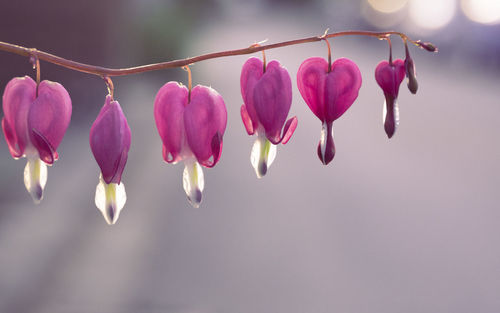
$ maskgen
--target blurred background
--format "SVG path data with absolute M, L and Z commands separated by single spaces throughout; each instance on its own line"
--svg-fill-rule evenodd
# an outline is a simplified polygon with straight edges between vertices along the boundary
M 317 159 L 316 146 L 320 136 L 321 122 L 311 113 L 296 89 L 296 72 L 302 61 L 311 56 L 327 56 L 324 42 L 270 50 L 267 59 L 277 59 L 289 70 L 295 90 L 290 116 L 297 115 L 300 123 L 290 143 L 278 148 L 277 158 L 266 176 L 258 181 L 248 159 L 254 138 L 247 137 L 238 113 L 242 102 L 239 83 L 240 67 L 249 56 L 231 57 L 202 62 L 191 67 L 194 84 L 210 85 L 223 96 L 229 113 L 222 157 L 217 167 L 205 171 L 204 201 L 199 209 L 191 208 L 182 189 L 182 165 L 167 165 L 162 161 L 161 144 L 153 119 L 153 103 L 156 92 L 165 83 L 172 80 L 188 83 L 185 71 L 175 69 L 115 78 L 115 98 L 121 103 L 132 130 L 132 146 L 123 179 L 129 198 L 117 224 L 109 227 L 93 203 L 99 172 L 88 145 L 88 132 L 101 107 L 107 91 L 102 79 L 41 62 L 42 78 L 63 83 L 73 99 L 73 120 L 59 149 L 60 158 L 49 170 L 45 197 L 40 205 L 34 205 L 22 182 L 25 160 L 12 160 L 3 136 L 0 142 L 0 312 L 154 312 L 217 313 L 294 312 L 384 313 L 401 312 L 500 313 L 500 150 L 498 117 L 500 113 L 500 0 L 440 0 L 192 1 L 130 0 L 118 1 L 4 1 L 0 6 L 0 40 L 46 51 L 75 61 L 116 68 L 176 59 L 217 51 L 247 47 L 268 38 L 270 43 L 322 34 L 326 30 L 397 30 L 440 47 L 437 55 L 410 46 L 420 89 L 412 96 L 402 82 L 399 99 L 401 123 L 395 137 L 388 141 L 382 126 L 383 94 L 374 80 L 374 67 L 388 56 L 387 44 L 373 38 L 345 37 L 332 40 L 333 58 L 347 57 L 358 63 L 364 81 L 358 98 L 349 111 L 334 124 L 337 155 L 327 168 Z M 26 57 L 0 52 L 0 88 L 13 77 L 34 74 Z M 394 57 L 404 58 L 403 45 L 394 37 Z

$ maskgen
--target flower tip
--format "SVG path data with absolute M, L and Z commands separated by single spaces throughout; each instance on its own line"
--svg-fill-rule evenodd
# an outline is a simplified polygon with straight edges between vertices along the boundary
M 430 52 L 438 52 L 438 48 L 433 44 L 429 42 L 425 42 L 417 41 L 419 47 L 420 47 Z
M 323 165 L 328 165 L 334 158 L 335 154 L 335 150 L 334 148 L 329 150 L 323 150 L 321 140 L 319 144 L 318 143 L 317 152 L 318 156 Z
M 35 204 L 39 204 L 43 198 L 43 191 L 47 181 L 47 165 L 38 158 L 28 157 L 28 161 L 24 170 L 24 183 L 27 190 L 30 194 Z
M 105 220 L 108 225 L 114 225 L 117 221 L 126 201 L 126 196 L 125 189 L 123 183 L 118 184 L 114 183 L 107 184 L 103 179 L 101 174 L 99 182 L 96 189 L 95 204 L 102 214 Z
M 32 197 L 35 204 L 39 204 L 43 198 L 43 190 L 41 185 L 40 184 L 36 184 L 30 191 L 29 189 L 30 194 Z
M 260 160 L 260 161 L 256 169 L 256 173 L 258 178 L 261 178 L 265 176 L 267 172 L 268 168 L 266 160 Z
M 418 83 L 414 76 L 409 76 L 407 85 L 409 90 L 412 94 L 416 94 L 418 89 Z
M 191 205 L 195 208 L 199 208 L 200 205 L 202 200 L 202 191 L 198 188 L 193 189 L 190 194 L 187 194 L 188 201 L 189 201 Z
M 384 127 L 386 134 L 389 140 L 390 139 L 391 139 L 395 133 L 395 127 L 387 126 L 387 124 L 385 124 Z
M 276 152 L 277 148 L 275 144 L 271 143 L 263 134 L 259 134 L 253 145 L 250 157 L 251 164 L 255 171 L 257 177 L 261 178 L 266 175 L 269 168 L 273 162 L 276 156 Z
M 103 216 L 105 220 L 108 225 L 114 225 L 116 222 L 118 218 L 117 210 L 115 206 L 111 204 L 109 204 L 106 208 L 106 210 L 102 211 Z
M 317 149 L 317 153 L 320 160 L 324 165 L 328 165 L 333 159 L 335 155 L 335 147 L 333 139 L 333 133 L 332 122 L 325 122 L 322 127 L 321 138 L 318 145 Z
M 203 171 L 199 163 L 195 161 L 191 160 L 187 160 L 183 173 L 183 187 L 189 202 L 194 208 L 198 208 L 202 200 L 202 192 L 204 188 L 204 178 Z

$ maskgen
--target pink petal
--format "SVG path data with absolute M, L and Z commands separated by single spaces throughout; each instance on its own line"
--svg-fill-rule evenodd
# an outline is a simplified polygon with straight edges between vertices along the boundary
M 184 122 L 187 142 L 191 150 L 196 157 L 199 163 L 206 166 L 212 166 L 216 164 L 220 155 L 220 150 L 222 147 L 222 137 L 226 128 L 227 118 L 227 111 L 223 99 L 214 89 L 204 86 L 196 85 L 191 92 L 191 100 L 185 108 L 184 117 Z M 219 139 L 213 139 L 215 135 Z
M 325 92 L 325 120 L 328 122 L 332 122 L 337 119 L 345 113 L 357 98 L 362 81 L 361 74 L 356 64 L 352 61 L 346 58 L 340 58 L 333 62 L 331 72 L 327 74 Z
M 211 145 L 212 153 L 212 158 L 207 160 L 201 161 L 200 165 L 201 164 L 206 167 L 210 168 L 216 165 L 219 160 L 221 155 L 223 144 L 222 138 L 222 134 L 219 132 L 217 132 L 212 139 Z
M 318 57 L 314 57 L 306 60 L 302 63 L 297 74 L 297 83 L 300 92 L 305 101 L 313 112 L 321 121 L 332 122 L 340 117 L 350 107 L 357 97 L 362 81 L 361 74 L 356 64 L 350 60 L 345 58 L 341 58 L 332 63 L 331 69 L 328 73 L 328 64 L 325 59 Z
M 36 97 L 36 84 L 30 77 L 26 76 L 24 77 L 18 77 L 10 80 L 5 89 L 3 96 L 3 107 L 4 117 L 2 121 L 2 126 L 11 155 L 15 158 L 21 157 L 25 153 L 25 148 L 29 145 L 28 128 L 27 121 L 28 117 L 28 113 L 32 104 Z
M 258 127 L 258 119 L 254 104 L 254 89 L 256 84 L 260 79 L 264 73 L 263 70 L 263 62 L 259 58 L 253 57 L 247 60 L 243 66 L 240 77 L 240 84 L 241 92 L 246 110 L 252 122 L 253 127 L 251 128 L 255 131 Z
M 38 88 L 38 96 L 31 106 L 28 116 L 28 126 L 30 133 L 30 138 L 33 144 L 38 151 L 41 159 L 48 164 L 52 164 L 56 159 L 55 152 L 63 138 L 71 119 L 72 107 L 70 96 L 63 86 L 58 83 L 45 80 L 41 82 Z
M 100 168 L 104 180 L 107 184 L 111 183 L 115 183 L 119 184 L 121 180 L 121 176 L 125 166 L 127 159 L 131 141 L 131 135 L 129 126 L 121 108 L 117 101 L 111 101 L 111 97 L 107 95 L 106 101 L 97 118 L 91 127 L 89 139 L 92 152 Z
M 282 135 L 281 142 L 282 144 L 286 144 L 289 141 L 293 134 L 297 126 L 298 122 L 297 117 L 295 116 L 291 118 L 290 118 L 285 125 L 283 132 L 283 137 Z
M 241 117 L 246 130 L 248 135 L 253 135 L 255 132 L 252 121 L 249 115 L 245 105 L 242 105 L 240 111 Z
M 259 122 L 265 128 L 266 136 L 272 143 L 276 144 L 281 141 L 281 131 L 288 115 L 290 109 L 292 98 L 292 89 L 291 80 L 287 70 L 277 61 L 273 60 L 267 66 L 266 71 L 254 86 L 253 95 L 253 101 Z
M 12 156 L 17 159 L 21 157 L 23 153 L 20 148 L 17 144 L 17 137 L 15 133 L 10 127 L 5 118 L 2 118 L 2 129 L 4 133 L 9 150 Z
M 307 59 L 301 64 L 297 73 L 297 82 L 298 88 L 304 100 L 311 110 L 321 121 L 325 121 L 325 87 L 328 68 L 328 64 L 326 60 L 320 57 L 312 57 Z
M 189 90 L 184 86 L 180 85 L 176 82 L 171 81 L 165 84 L 159 91 L 156 96 L 154 104 L 154 115 L 157 128 L 163 143 L 163 156 L 165 161 L 169 163 L 173 162 L 177 162 L 181 160 L 183 156 L 181 154 L 185 141 L 184 119 L 183 118 L 185 107 L 188 103 L 188 98 Z
M 57 154 L 55 149 L 54 148 L 47 139 L 46 137 L 45 137 L 40 133 L 36 130 L 33 129 L 31 132 L 31 140 L 34 146 L 36 146 L 38 151 L 39 151 L 39 156 L 41 160 L 50 165 L 56 160 L 57 160 Z
M 394 61 L 392 67 L 387 60 L 381 61 L 377 66 L 375 72 L 375 77 L 377 82 L 384 92 L 390 95 L 395 98 L 397 98 L 399 90 L 399 87 L 405 76 L 405 69 L 404 60 L 398 59 Z

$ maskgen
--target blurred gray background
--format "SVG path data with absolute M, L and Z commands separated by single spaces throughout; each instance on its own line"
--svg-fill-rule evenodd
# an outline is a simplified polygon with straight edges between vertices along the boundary
M 388 55 L 387 44 L 372 38 L 345 37 L 332 40 L 333 58 L 349 57 L 358 64 L 364 80 L 357 102 L 334 125 L 337 154 L 330 166 L 322 166 L 315 153 L 321 126 L 302 99 L 295 86 L 297 68 L 306 57 L 327 55 L 324 42 L 267 51 L 268 59 L 278 59 L 289 70 L 295 88 L 290 116 L 297 115 L 300 123 L 290 143 L 279 147 L 277 157 L 267 176 L 258 181 L 248 159 L 254 138 L 247 137 L 238 113 L 242 103 L 239 84 L 240 67 L 249 56 L 210 60 L 192 66 L 194 84 L 212 85 L 224 98 L 229 112 L 222 157 L 217 167 L 205 171 L 204 201 L 199 209 L 193 209 L 186 200 L 181 181 L 183 166 L 163 163 L 160 142 L 153 119 L 153 100 L 158 89 L 171 79 L 187 83 L 186 73 L 179 69 L 115 78 L 115 97 L 121 104 L 132 130 L 132 146 L 123 179 L 129 198 L 116 226 L 108 226 L 93 203 L 99 171 L 88 146 L 88 131 L 104 101 L 106 90 L 102 79 L 41 62 L 42 78 L 63 83 L 73 99 L 73 120 L 59 149 L 60 158 L 50 170 L 44 201 L 36 207 L 21 182 L 25 160 L 12 160 L 2 135 L 0 151 L 0 313 L 44 312 L 304 313 L 390 313 L 403 312 L 500 313 L 500 123 L 500 15 L 498 0 L 468 0 L 242 1 L 216 0 L 204 1 L 15 1 L 0 4 L 0 40 L 44 50 L 73 60 L 110 67 L 125 67 L 244 47 L 265 39 L 274 42 L 322 34 L 327 27 L 332 31 L 355 29 L 404 31 L 417 40 L 432 41 L 441 49 L 438 55 L 411 47 L 421 89 L 413 96 L 402 83 L 399 96 L 401 124 L 394 138 L 388 141 L 382 126 L 383 94 L 374 81 L 374 67 Z M 27 58 L 0 52 L 0 88 L 15 76 L 34 75 Z M 401 43 L 394 37 L 394 57 L 405 57 Z

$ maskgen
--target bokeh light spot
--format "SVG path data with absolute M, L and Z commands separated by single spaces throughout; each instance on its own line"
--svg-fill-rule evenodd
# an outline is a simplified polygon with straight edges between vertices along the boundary
M 467 17 L 472 21 L 484 24 L 493 24 L 500 23 L 500 0 L 461 0 L 461 6 L 462 10 Z
M 408 1 L 409 0 L 367 0 L 367 1 L 374 10 L 384 13 L 392 13 L 396 12 L 400 10 L 405 6 Z
M 438 29 L 448 24 L 452 19 L 454 15 L 456 5 L 454 0 L 410 0 L 409 5 L 409 13 L 411 18 L 416 25 L 422 28 L 431 29 Z

